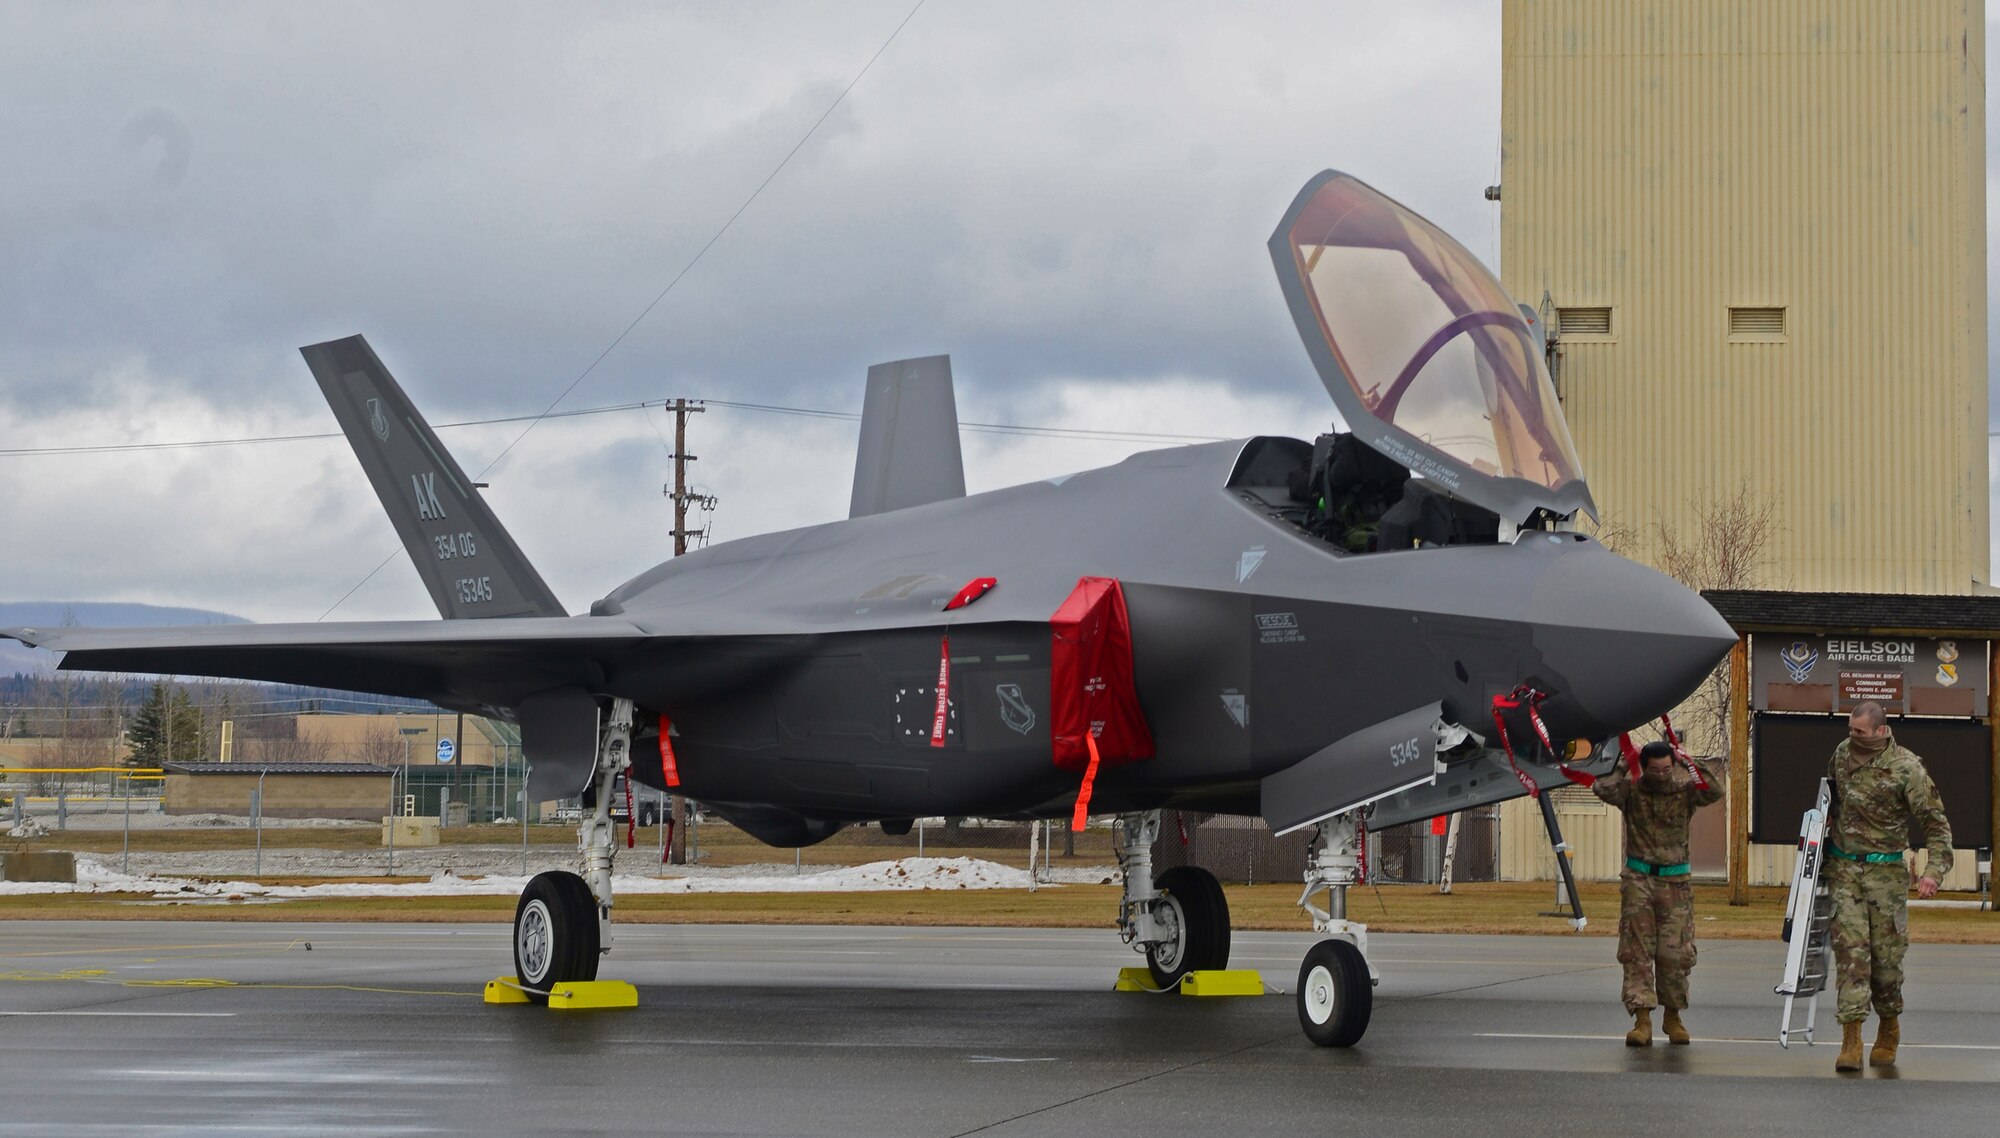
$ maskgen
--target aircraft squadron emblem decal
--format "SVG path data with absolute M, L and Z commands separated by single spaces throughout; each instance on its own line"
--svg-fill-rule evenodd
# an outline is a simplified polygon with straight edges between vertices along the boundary
M 1000 715 L 1004 725 L 1018 734 L 1027 735 L 1036 725 L 1036 716 L 1018 684 L 999 684 L 995 690 L 1000 702 Z
M 1819 652 L 1805 641 L 1795 641 L 1781 653 L 1781 659 L 1793 683 L 1805 683 L 1819 659 Z
M 389 438 L 390 424 L 384 413 L 379 399 L 371 398 L 367 402 L 371 430 L 380 441 L 386 442 Z

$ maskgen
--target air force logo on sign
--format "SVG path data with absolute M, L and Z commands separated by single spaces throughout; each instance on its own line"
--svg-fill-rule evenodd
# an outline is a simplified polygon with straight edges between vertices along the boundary
M 379 399 L 371 398 L 367 402 L 371 430 L 380 441 L 387 442 L 390 432 L 390 424 L 384 413 Z
M 1803 641 L 1796 641 L 1782 651 L 1781 659 L 1793 683 L 1805 683 L 1820 657 L 1817 649 Z
M 1036 723 L 1036 716 L 1018 684 L 999 684 L 995 690 L 1000 702 L 1000 715 L 1004 725 L 1019 734 L 1025 735 L 1033 729 Z

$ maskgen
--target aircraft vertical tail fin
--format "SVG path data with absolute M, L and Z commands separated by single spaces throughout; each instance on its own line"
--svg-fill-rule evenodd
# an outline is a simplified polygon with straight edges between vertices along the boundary
M 473 485 L 363 338 L 357 335 L 300 349 L 442 616 L 448 619 L 567 615 L 566 611 L 487 506 Z
M 869 368 L 849 517 L 859 517 L 965 496 L 965 482 L 949 356 L 939 355 L 873 365 Z

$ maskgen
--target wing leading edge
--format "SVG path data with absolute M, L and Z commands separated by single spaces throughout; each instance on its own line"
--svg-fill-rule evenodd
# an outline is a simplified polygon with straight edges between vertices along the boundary
M 604 617 L 528 617 L 479 620 L 226 625 L 155 628 L 95 629 L 73 627 L 0 629 L 0 636 L 64 653 L 62 669 L 216 676 L 363 691 L 430 701 L 443 706 L 509 708 L 532 694 L 558 687 L 601 687 L 606 675 L 632 662 L 652 637 L 628 621 Z

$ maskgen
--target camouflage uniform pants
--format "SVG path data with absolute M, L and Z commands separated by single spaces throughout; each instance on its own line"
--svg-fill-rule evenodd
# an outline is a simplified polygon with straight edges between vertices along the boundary
M 1902 1009 L 1903 962 L 1907 945 L 1907 913 L 1908 871 L 1903 863 L 1871 865 L 1830 858 L 1827 867 L 1833 904 L 1831 934 L 1837 984 L 1837 1021 L 1844 1023 L 1864 1021 L 1872 1004 L 1877 1016 L 1900 1016 Z
M 1688 1006 L 1688 973 L 1695 961 L 1692 888 L 1688 877 L 1660 878 L 1627 870 L 1622 874 L 1618 958 L 1624 969 L 1623 1001 L 1628 1013 L 1659 1006 L 1678 1010 Z

